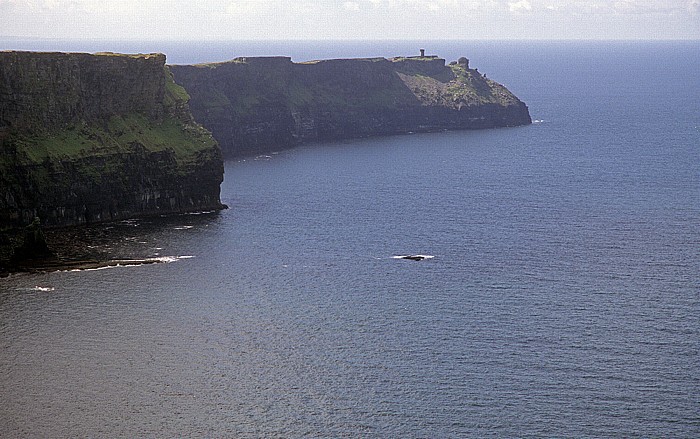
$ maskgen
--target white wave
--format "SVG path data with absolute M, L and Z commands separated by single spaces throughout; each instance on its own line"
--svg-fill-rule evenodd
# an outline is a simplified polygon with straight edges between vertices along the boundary
M 19 288 L 19 290 L 29 291 L 44 292 L 50 292 L 55 290 L 55 288 L 54 287 L 50 287 L 34 286 L 35 287 L 27 288 Z
M 540 119 L 536 119 L 531 122 L 534 124 L 540 124 L 545 122 L 544 120 Z
M 180 259 L 176 256 L 158 256 L 160 257 L 151 258 L 147 261 L 152 261 L 164 263 L 169 263 L 176 262 Z
M 217 211 L 215 210 L 207 210 L 206 211 L 202 211 L 188 212 L 184 214 L 186 215 L 200 215 L 214 213 Z
M 170 263 L 180 261 L 178 260 L 189 259 L 196 257 L 192 255 L 182 255 L 180 256 L 162 256 L 151 258 L 149 258 L 144 260 L 145 263 L 151 262 L 157 262 Z
M 170 263 L 185 259 L 190 259 L 196 257 L 192 255 L 182 255 L 180 256 L 160 256 L 152 258 L 144 259 L 144 264 L 149 263 L 157 262 L 166 263 Z
M 184 255 L 180 256 L 161 256 L 150 258 L 130 260 L 116 260 L 106 263 L 102 266 L 91 268 L 80 268 L 65 270 L 69 272 L 94 271 L 116 268 L 139 267 L 146 265 L 150 265 L 160 263 L 172 263 L 180 260 L 193 258 L 196 256 L 188 255 Z
M 184 225 L 186 226 L 182 226 L 174 227 L 174 230 L 186 230 L 191 229 L 195 226 L 191 225 Z
M 118 264 L 116 265 L 99 267 L 95 268 L 80 268 L 68 270 L 66 271 L 70 272 L 75 272 L 92 271 L 96 271 L 109 269 L 113 268 L 122 267 Z

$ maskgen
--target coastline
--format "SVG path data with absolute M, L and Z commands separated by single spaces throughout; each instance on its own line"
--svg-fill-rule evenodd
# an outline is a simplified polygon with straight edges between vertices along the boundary
M 79 233 L 95 225 L 193 211 L 227 208 L 220 201 L 223 161 L 311 143 L 422 132 L 510 127 L 531 124 L 528 106 L 506 88 L 470 66 L 465 56 L 447 64 L 445 59 L 422 53 L 416 57 L 329 59 L 294 64 L 290 57 L 243 57 L 224 62 L 195 65 L 166 65 L 164 54 L 79 53 L 3 51 L 0 68 L 10 80 L 0 85 L 0 95 L 10 96 L 0 107 L 9 116 L 0 130 L 0 149 L 4 154 L 0 186 L 0 274 L 21 271 L 51 271 L 65 267 L 101 267 L 110 265 L 152 263 L 134 255 L 93 255 L 94 243 Z M 35 92 L 37 85 L 23 78 L 36 74 L 45 92 L 41 100 Z M 85 79 L 92 75 L 99 78 L 95 84 Z M 32 228 L 21 228 L 39 218 Z M 57 75 L 39 75 L 47 69 Z
M 4 239 L 0 245 L 0 278 L 19 273 L 42 273 L 71 270 L 89 270 L 120 266 L 129 266 L 168 263 L 182 256 L 165 256 L 161 247 L 167 245 L 164 242 L 150 247 L 137 248 L 122 245 L 136 240 L 145 242 L 160 239 L 158 235 L 168 230 L 178 230 L 203 225 L 220 214 L 221 210 L 211 210 L 126 219 L 118 221 L 84 225 L 75 225 L 42 229 L 51 254 L 15 261 L 11 260 L 14 247 L 21 246 L 24 233 L 24 229 L 15 229 L 10 232 L 6 231 L 0 234 Z

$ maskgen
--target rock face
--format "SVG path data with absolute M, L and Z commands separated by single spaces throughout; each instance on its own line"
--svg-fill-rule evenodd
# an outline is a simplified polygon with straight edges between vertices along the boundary
M 43 226 L 61 226 L 114 220 L 137 216 L 222 208 L 219 193 L 223 175 L 223 164 L 219 146 L 208 131 L 194 122 L 187 105 L 188 94 L 173 81 L 162 54 L 137 55 L 11 52 L 0 52 L 0 230 L 30 224 L 38 216 Z
M 433 57 L 342 59 L 300 63 L 294 63 L 287 57 L 239 58 L 224 63 L 170 66 L 176 82 L 184 87 L 191 96 L 190 107 L 196 119 L 209 129 L 219 142 L 226 158 L 282 149 L 308 142 L 448 129 L 474 129 L 523 125 L 531 123 L 527 106 L 500 84 L 486 78 L 471 68 L 465 57 L 447 66 L 444 59 Z

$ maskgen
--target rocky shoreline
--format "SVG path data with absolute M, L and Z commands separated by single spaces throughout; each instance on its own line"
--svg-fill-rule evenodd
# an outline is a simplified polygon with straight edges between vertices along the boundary
M 57 271 L 88 270 L 122 266 L 147 265 L 173 262 L 186 257 L 168 254 L 168 238 L 170 231 L 178 231 L 193 227 L 205 227 L 220 214 L 220 211 L 207 211 L 194 214 L 179 214 L 130 219 L 107 223 L 44 229 L 42 233 L 50 253 L 41 252 L 19 259 L 13 257 L 13 249 L 21 246 L 26 233 L 26 229 L 17 229 L 0 235 L 10 239 L 14 245 L 0 245 L 0 278 L 15 273 L 43 273 Z

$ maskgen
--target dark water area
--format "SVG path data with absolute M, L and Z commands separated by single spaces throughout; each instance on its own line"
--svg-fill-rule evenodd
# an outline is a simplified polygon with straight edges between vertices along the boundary
M 99 240 L 99 251 L 126 257 L 163 257 L 168 263 L 97 270 L 13 276 L 0 280 L 0 436 L 5 437 L 643 437 L 700 437 L 700 100 L 700 46 L 686 42 L 627 43 L 438 42 L 421 45 L 451 60 L 466 55 L 479 70 L 507 86 L 528 104 L 535 123 L 527 127 L 400 136 L 313 145 L 227 164 L 221 199 L 232 208 L 218 213 L 114 224 L 117 239 Z M 405 54 L 415 43 L 252 44 L 197 51 L 188 43 L 168 51 L 170 62 L 193 62 L 285 51 L 298 59 Z M 393 258 L 411 253 L 433 256 L 420 262 Z

